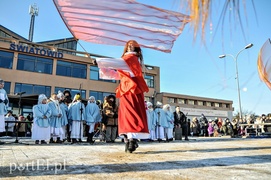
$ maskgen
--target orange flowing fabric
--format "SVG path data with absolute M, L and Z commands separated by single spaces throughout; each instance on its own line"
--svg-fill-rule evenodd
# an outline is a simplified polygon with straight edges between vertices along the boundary
M 144 93 L 149 91 L 148 87 L 143 77 L 140 64 L 138 58 L 135 54 L 129 54 L 122 57 L 128 65 L 133 73 L 134 73 L 135 77 L 130 77 L 130 75 L 124 72 L 119 70 L 120 76 L 120 84 L 116 91 L 116 96 L 120 99 L 120 103 L 118 115 L 119 124 L 118 126 L 119 134 L 134 133 L 149 133 L 148 129 L 144 98 Z
M 264 44 L 261 49 L 258 56 L 258 60 L 257 63 L 259 76 L 262 81 L 267 85 L 270 90 L 271 90 L 271 42 L 269 38 Z

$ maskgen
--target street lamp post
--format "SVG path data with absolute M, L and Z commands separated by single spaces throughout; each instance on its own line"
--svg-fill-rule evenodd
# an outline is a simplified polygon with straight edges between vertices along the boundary
M 254 44 L 249 44 L 246 46 L 238 52 L 236 56 L 234 56 L 231 54 L 224 54 L 219 56 L 219 58 L 226 58 L 224 57 L 229 56 L 233 58 L 235 62 L 236 74 L 236 79 L 237 85 L 238 95 L 239 111 L 240 111 L 239 114 L 239 118 L 241 121 L 242 117 L 241 101 L 240 91 L 239 80 L 238 71 L 238 67 L 237 60 L 240 53 L 246 49 L 248 49 L 252 47 L 253 45 Z

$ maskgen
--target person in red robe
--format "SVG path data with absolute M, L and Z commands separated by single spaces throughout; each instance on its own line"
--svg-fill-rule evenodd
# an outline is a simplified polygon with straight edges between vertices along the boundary
M 100 69 L 100 78 L 120 80 L 120 84 L 116 89 L 116 96 L 119 100 L 118 122 L 118 129 L 119 135 L 124 135 L 125 148 L 125 152 L 129 152 L 131 153 L 136 150 L 138 146 L 137 139 L 147 139 L 149 136 L 147 121 L 147 117 L 145 108 L 144 93 L 150 91 L 144 79 L 141 66 L 143 59 L 142 51 L 138 43 L 134 40 L 129 40 L 124 47 L 124 51 L 122 57 L 118 59 L 106 58 L 102 58 L 96 59 L 97 64 Z

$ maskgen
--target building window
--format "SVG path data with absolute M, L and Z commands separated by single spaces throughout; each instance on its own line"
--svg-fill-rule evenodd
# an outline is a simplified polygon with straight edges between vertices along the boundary
M 104 101 L 104 97 L 112 94 L 113 93 L 104 92 L 94 91 L 90 91 L 89 96 L 94 96 L 96 100 L 99 100 L 103 102 Z
M 226 108 L 230 108 L 230 104 L 226 104 Z
M 212 107 L 211 102 L 206 102 L 206 106 L 211 107 L 211 105 Z
M 203 106 L 203 101 L 198 101 L 198 105 L 201 106 Z
M 214 103 L 215 108 L 216 107 L 220 107 L 220 104 L 218 103 Z
M 18 56 L 17 70 L 21 70 L 33 72 L 36 72 L 48 74 L 52 74 L 53 60 L 51 59 L 39 57 L 26 55 L 20 54 Z
M 8 95 L 9 93 L 10 95 L 10 87 L 11 83 L 10 82 L 6 82 L 5 80 L 4 85 L 4 89 Z
M 0 67 L 3 68 L 12 69 L 13 61 L 14 53 L 4 51 L 0 51 Z
M 185 100 L 183 99 L 178 99 L 178 104 L 185 104 Z
M 100 79 L 99 74 L 99 68 L 95 66 L 90 66 L 90 79 L 93 80 L 97 80 L 101 81 L 110 82 L 116 83 L 116 80 L 112 80 Z
M 85 99 L 86 97 L 86 90 L 81 90 L 81 91 L 78 89 L 74 89 L 59 87 L 55 87 L 55 93 L 58 93 L 60 90 L 62 93 L 66 90 L 69 90 L 72 96 L 72 98 L 78 93 L 82 94 L 81 95 L 81 98 Z
M 58 75 L 72 77 L 86 79 L 87 67 L 87 65 L 75 63 L 58 60 L 57 62 L 57 66 L 56 75 Z
M 188 104 L 190 105 L 194 105 L 194 100 L 188 100 Z
M 144 78 L 146 82 L 146 83 L 149 88 L 154 88 L 154 76 L 147 75 L 146 74 Z
M 50 97 L 51 93 L 51 87 L 49 86 L 45 86 L 29 84 L 15 83 L 15 90 L 14 94 L 16 93 L 23 92 L 27 92 L 25 93 L 29 95 L 34 94 L 44 94 L 48 97 Z
M 5 32 L 1 30 L 0 31 L 0 37 L 6 37 L 10 38 L 11 36 Z M 6 42 L 10 42 L 7 40 L 0 40 L 1 41 Z
M 168 103 L 174 103 L 175 102 L 174 98 L 168 98 Z

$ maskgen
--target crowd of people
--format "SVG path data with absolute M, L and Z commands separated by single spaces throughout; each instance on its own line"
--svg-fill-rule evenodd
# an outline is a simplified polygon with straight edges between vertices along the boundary
M 210 137 L 227 136 L 236 137 L 245 136 L 249 134 L 253 134 L 258 135 L 264 133 L 270 132 L 271 134 L 271 129 L 268 127 L 271 127 L 271 114 L 265 115 L 264 113 L 260 116 L 255 117 L 249 116 L 246 117 L 241 120 L 234 118 L 231 120 L 228 118 L 223 119 L 221 118 L 210 119 L 208 120 L 202 113 L 202 115 L 199 119 L 196 117 L 193 118 L 191 123 L 189 122 L 190 126 L 190 130 L 189 130 L 192 136 L 206 136 Z
M 106 143 L 114 143 L 116 139 L 119 135 L 118 130 L 118 115 L 119 107 L 117 104 L 115 95 L 110 95 L 104 98 L 103 102 L 99 100 L 97 102 L 93 96 L 88 99 L 87 103 L 83 103 L 80 94 L 76 94 L 72 99 L 70 91 L 66 90 L 63 92 L 53 93 L 49 99 L 43 94 L 39 95 L 38 104 L 33 107 L 33 116 L 30 114 L 26 117 L 14 115 L 12 111 L 8 110 L 4 117 L 6 122 L 5 129 L 1 134 L 3 136 L 14 136 L 16 132 L 18 136 L 30 136 L 38 144 L 71 142 L 73 144 L 83 142 L 84 137 L 86 137 L 86 142 L 92 144 L 95 142 L 94 135 Z M 183 137 L 188 140 L 187 136 L 194 136 L 215 137 L 227 135 L 233 137 L 241 136 L 256 130 L 260 129 L 261 132 L 269 132 L 268 125 L 265 126 L 261 123 L 271 122 L 271 115 L 264 115 L 254 118 L 248 115 L 242 122 L 235 119 L 231 120 L 228 118 L 224 119 L 218 118 L 207 120 L 203 113 L 200 117 L 194 117 L 191 122 L 181 110 L 178 105 L 173 113 L 169 104 L 164 105 L 158 101 L 155 106 L 150 102 L 145 102 L 145 106 L 147 117 L 148 137 L 140 140 L 145 141 L 163 141 L 167 142 L 177 140 L 176 133 L 180 128 Z M 18 121 L 30 122 L 28 123 L 15 123 Z

